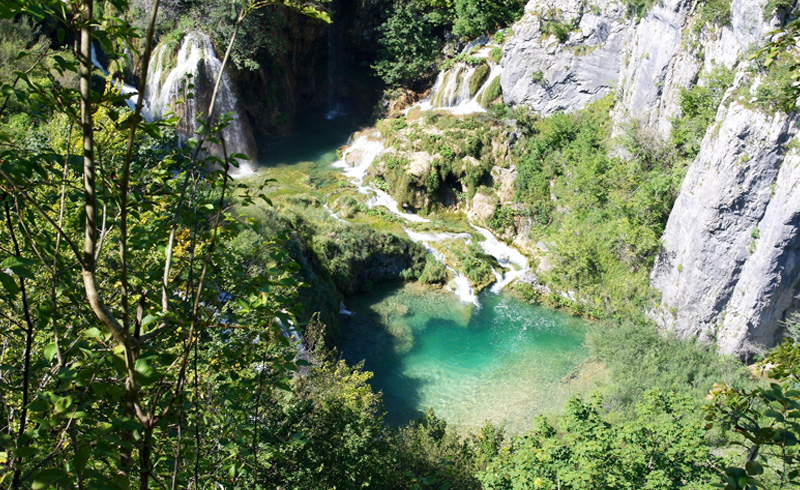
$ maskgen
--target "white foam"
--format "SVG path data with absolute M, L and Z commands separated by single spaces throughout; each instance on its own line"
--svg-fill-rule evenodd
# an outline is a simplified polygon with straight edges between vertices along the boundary
M 429 220 L 412 213 L 400 209 L 398 203 L 387 193 L 371 184 L 364 186 L 364 180 L 370 167 L 374 161 L 385 149 L 379 132 L 376 131 L 358 136 L 343 153 L 343 157 L 331 166 L 342 169 L 342 173 L 353 181 L 359 193 L 371 196 L 366 202 L 367 207 L 371 209 L 380 206 L 385 208 L 391 213 L 411 222 L 429 222 Z

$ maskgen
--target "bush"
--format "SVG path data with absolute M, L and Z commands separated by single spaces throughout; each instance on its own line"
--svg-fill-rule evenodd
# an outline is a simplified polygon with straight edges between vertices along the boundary
M 531 229 L 530 239 L 549 244 L 553 268 L 539 278 L 558 291 L 574 291 L 577 295 L 575 305 L 590 314 L 607 316 L 641 310 L 650 301 L 647 274 L 659 247 L 659 238 L 679 189 L 682 171 L 672 167 L 670 159 L 652 157 L 650 146 L 639 144 L 640 151 L 629 161 L 609 157 L 610 109 L 612 98 L 606 98 L 574 114 L 556 114 L 547 119 L 519 118 L 520 130 L 526 134 L 516 146 L 515 157 L 518 173 L 515 198 L 536 226 Z
M 706 82 L 704 86 L 696 85 L 689 90 L 683 89 L 680 95 L 681 117 L 673 121 L 673 129 L 671 135 L 672 142 L 684 158 L 693 159 L 699 152 L 701 143 L 707 128 L 715 118 L 718 107 L 726 91 L 733 83 L 734 75 L 732 71 L 724 67 L 719 67 L 702 77 Z
M 646 16 L 657 0 L 626 0 L 626 10 L 628 17 L 635 18 L 639 20 Z
M 426 263 L 424 268 L 419 276 L 419 282 L 427 284 L 438 284 L 443 285 L 448 282 L 448 275 L 446 267 L 444 263 L 438 261 L 429 255 L 426 259 Z
M 542 24 L 540 30 L 544 36 L 553 35 L 561 44 L 568 40 L 570 34 L 574 29 L 573 25 L 556 20 L 548 20 Z
M 524 11 L 525 2 L 521 0 L 455 0 L 455 18 L 453 26 L 453 34 L 463 38 L 474 38 L 495 31 L 499 28 L 512 24 Z
M 502 56 L 502 49 L 498 47 L 493 47 L 490 52 L 489 59 L 491 61 L 496 64 L 501 62 Z
M 730 384 L 749 385 L 747 370 L 738 359 L 721 356 L 709 349 L 688 341 L 660 335 L 654 325 L 643 322 L 626 322 L 620 325 L 596 325 L 589 333 L 587 340 L 591 355 L 605 364 L 608 368 L 612 383 L 607 392 L 608 405 L 616 410 L 626 411 L 647 391 L 654 388 L 684 393 L 698 400 L 703 398 L 715 383 L 724 381 Z
M 442 20 L 418 2 L 397 2 L 394 7 L 392 14 L 380 28 L 382 37 L 379 42 L 381 46 L 377 61 L 373 66 L 376 72 L 389 87 L 404 87 L 420 89 L 427 86 L 435 73 L 436 67 L 436 59 L 444 43 L 438 32 L 442 25 Z
M 713 467 L 718 461 L 704 441 L 705 431 L 695 403 L 686 397 L 653 389 L 635 407 L 635 417 L 621 423 L 615 421 L 602 409 L 602 399 L 595 397 L 589 400 L 574 398 L 567 403 L 566 411 L 553 426 L 543 417 L 536 418 L 533 430 L 513 439 L 510 446 L 491 461 L 479 477 L 486 490 L 515 489 L 551 489 L 564 488 L 585 490 L 605 488 L 618 490 L 704 488 L 720 480 Z

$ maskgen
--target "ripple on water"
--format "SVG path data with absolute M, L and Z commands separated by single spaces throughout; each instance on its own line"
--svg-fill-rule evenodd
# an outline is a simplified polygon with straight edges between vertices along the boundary
M 364 360 L 366 369 L 374 372 L 373 388 L 383 392 L 389 423 L 401 425 L 417 417 L 431 407 L 451 425 L 463 430 L 476 430 L 488 420 L 498 423 L 506 420 L 510 431 L 525 430 L 536 415 L 558 410 L 570 393 L 570 385 L 562 381 L 574 368 L 586 360 L 587 354 L 583 345 L 586 323 L 571 316 L 525 303 L 509 295 L 485 294 L 481 296 L 481 308 L 462 303 L 452 294 L 409 285 L 398 289 L 379 291 L 371 295 L 348 299 L 348 304 L 357 314 L 344 320 L 343 334 L 339 347 L 344 357 L 352 364 Z

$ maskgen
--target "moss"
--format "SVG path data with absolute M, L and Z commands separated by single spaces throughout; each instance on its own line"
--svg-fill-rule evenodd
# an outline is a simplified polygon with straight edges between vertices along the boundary
M 477 92 L 486 80 L 490 72 L 489 66 L 486 64 L 482 64 L 477 67 L 469 81 L 470 97 L 474 97 Z
M 493 102 L 499 98 L 502 94 L 502 88 L 500 82 L 500 77 L 498 76 L 492 80 L 487 88 L 483 94 L 481 98 L 480 103 L 483 107 L 487 107 Z

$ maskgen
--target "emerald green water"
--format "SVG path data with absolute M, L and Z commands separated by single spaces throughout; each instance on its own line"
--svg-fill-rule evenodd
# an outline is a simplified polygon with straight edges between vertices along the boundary
M 356 314 L 345 319 L 339 348 L 343 357 L 352 364 L 365 360 L 365 369 L 374 372 L 373 389 L 382 391 L 389 424 L 401 425 L 415 419 L 432 407 L 437 414 L 459 430 L 474 431 L 490 420 L 496 423 L 507 421 L 509 430 L 517 432 L 528 428 L 536 415 L 557 411 L 574 390 L 564 378 L 587 358 L 584 346 L 586 323 L 571 316 L 523 302 L 509 295 L 482 294 L 479 298 L 482 307 L 460 303 L 452 293 L 410 285 L 398 289 L 381 291 L 349 300 L 348 308 Z
M 297 130 L 281 138 L 259 141 L 259 153 L 258 164 L 266 166 L 278 166 L 289 165 L 294 166 L 302 162 L 313 163 L 313 170 L 322 171 L 330 171 L 330 165 L 337 160 L 336 152 L 339 147 L 347 143 L 349 136 L 354 132 L 362 128 L 369 121 L 363 117 L 347 115 L 328 120 L 321 111 L 299 115 L 295 124 Z

